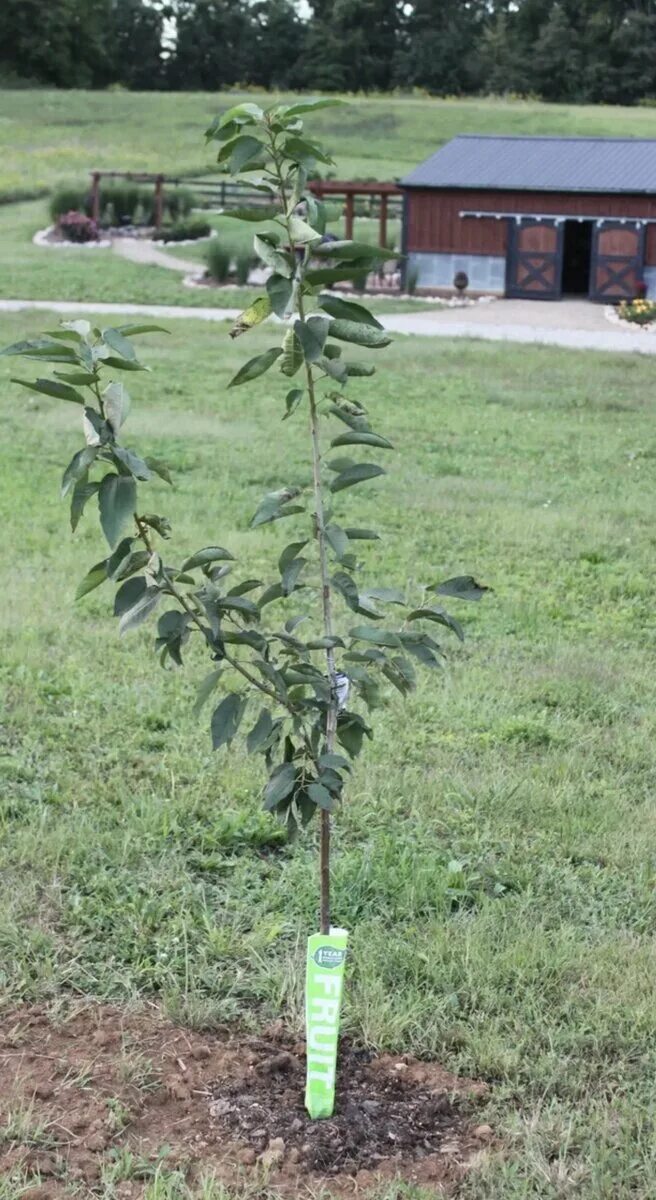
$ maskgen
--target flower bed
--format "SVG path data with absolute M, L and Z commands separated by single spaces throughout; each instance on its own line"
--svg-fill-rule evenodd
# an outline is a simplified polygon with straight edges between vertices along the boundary
M 638 298 L 631 301 L 623 301 L 619 304 L 617 312 L 620 319 L 629 323 L 641 326 L 649 325 L 656 320 L 656 302 L 642 298 Z

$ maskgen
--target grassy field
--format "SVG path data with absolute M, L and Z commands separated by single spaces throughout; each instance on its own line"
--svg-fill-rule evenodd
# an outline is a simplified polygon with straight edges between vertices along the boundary
M 205 148 L 203 134 L 213 116 L 239 100 L 239 93 L 140 93 L 35 90 L 0 91 L 0 126 L 4 132 L 0 179 L 0 196 L 22 189 L 50 188 L 59 181 L 82 179 L 91 168 L 177 172 L 193 172 L 213 166 L 216 151 Z M 460 132 L 627 136 L 656 137 L 656 110 L 647 108 L 549 105 L 531 101 L 512 101 L 490 98 L 443 101 L 426 97 L 346 97 L 346 108 L 317 113 L 311 120 L 311 130 L 322 137 L 338 160 L 339 177 L 399 178 L 443 142 Z
M 457 1192 L 464 1200 L 646 1200 L 656 1194 L 656 1024 L 654 746 L 655 678 L 652 364 L 638 356 L 604 356 L 547 349 L 398 339 L 382 375 L 359 388 L 399 450 L 386 479 L 349 495 L 343 506 L 354 524 L 380 524 L 387 537 L 368 554 L 364 578 L 425 581 L 473 570 L 495 593 L 464 613 L 467 639 L 438 678 L 430 675 L 405 707 L 390 694 L 375 717 L 376 737 L 337 821 L 334 917 L 354 932 L 344 1026 L 360 1044 L 438 1057 L 449 1069 L 489 1081 L 491 1098 L 482 1112 L 500 1141 Z M 102 553 L 96 522 L 87 517 L 73 540 L 58 495 L 61 467 L 78 445 L 75 412 L 6 384 L 11 368 L 1 361 L 0 418 L 3 427 L 0 514 L 3 528 L 2 685 L 0 978 L 4 1003 L 84 994 L 124 1001 L 154 996 L 181 1021 L 199 1025 L 238 1021 L 253 1029 L 277 1015 L 300 1029 L 302 940 L 316 920 L 316 874 L 312 835 L 290 848 L 260 807 L 258 771 L 239 751 L 211 754 L 206 719 L 193 720 L 190 703 L 203 666 L 193 655 L 181 674 L 159 671 L 145 629 L 119 642 L 102 589 L 74 606 L 75 581 Z M 171 462 L 177 490 L 153 484 L 152 507 L 171 514 L 179 547 L 225 543 L 257 574 L 273 561 L 292 529 L 245 530 L 261 492 L 284 485 L 305 469 L 305 422 L 292 420 L 273 441 L 269 417 L 284 388 L 252 386 L 226 393 L 224 383 L 248 351 L 229 342 L 226 328 L 173 323 L 171 338 L 153 337 L 144 355 L 154 372 L 139 378 L 130 422 L 136 442 Z M 36 332 L 43 322 L 26 316 L 0 320 L 0 344 Z M 263 348 L 267 334 L 255 333 L 250 352 Z

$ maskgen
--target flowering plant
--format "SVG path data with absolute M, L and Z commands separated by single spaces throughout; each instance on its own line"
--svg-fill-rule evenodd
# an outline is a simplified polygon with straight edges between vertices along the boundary
M 75 210 L 71 210 L 60 217 L 58 223 L 58 229 L 67 240 L 79 243 L 86 243 L 98 239 L 99 232 L 97 223 L 83 213 Z

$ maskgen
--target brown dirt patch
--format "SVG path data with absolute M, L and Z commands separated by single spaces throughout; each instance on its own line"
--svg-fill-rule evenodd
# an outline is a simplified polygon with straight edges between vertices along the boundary
M 335 1116 L 328 1121 L 310 1122 L 303 1108 L 304 1046 L 292 1042 L 282 1027 L 272 1026 L 261 1038 L 237 1036 L 227 1032 L 200 1034 L 171 1025 L 155 1009 L 132 1011 L 87 1004 L 62 1016 L 36 1005 L 5 1014 L 0 1021 L 0 1179 L 30 1180 L 32 1200 L 58 1200 L 74 1182 L 89 1196 L 105 1195 L 109 1182 L 120 1185 L 121 1197 L 138 1198 L 166 1148 L 164 1166 L 182 1170 L 190 1181 L 205 1171 L 236 1188 L 263 1179 L 288 1195 L 327 1183 L 331 1192 L 342 1195 L 367 1189 L 379 1179 L 399 1177 L 448 1189 L 462 1174 L 483 1140 L 473 1117 L 474 1105 L 486 1086 L 454 1077 L 434 1064 L 386 1055 L 376 1058 L 345 1043 L 341 1050 Z

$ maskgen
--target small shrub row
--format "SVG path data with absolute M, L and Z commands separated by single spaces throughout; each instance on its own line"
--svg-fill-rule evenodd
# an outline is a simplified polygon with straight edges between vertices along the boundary
M 211 236 L 212 228 L 209 222 L 201 218 L 192 218 L 179 221 L 169 227 L 164 227 L 153 234 L 153 240 L 172 242 L 202 239 Z
M 231 276 L 233 263 L 237 283 L 241 286 L 247 285 L 251 270 L 257 261 L 251 253 L 236 249 L 216 238 L 208 245 L 205 257 L 207 272 L 216 283 L 226 283 Z
M 656 302 L 641 298 L 630 301 L 622 301 L 619 306 L 618 312 L 620 317 L 630 323 L 641 325 L 646 325 L 656 320 Z
M 152 225 L 155 219 L 154 200 L 154 187 L 125 181 L 101 180 L 99 191 L 101 226 L 135 224 Z M 92 216 L 92 195 L 89 185 L 62 185 L 53 192 L 50 202 L 50 215 L 53 222 L 57 223 L 61 216 L 71 211 L 85 212 L 87 216 Z M 187 217 L 194 205 L 194 194 L 190 189 L 182 187 L 164 187 L 164 223 L 175 224 Z

